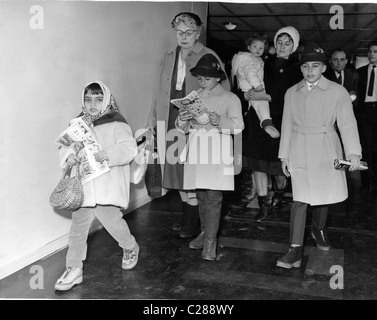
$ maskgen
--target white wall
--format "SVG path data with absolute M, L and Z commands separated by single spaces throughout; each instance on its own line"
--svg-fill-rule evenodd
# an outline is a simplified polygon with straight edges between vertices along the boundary
M 175 42 L 175 36 L 171 30 L 170 23 L 175 14 L 182 11 L 192 11 L 198 14 L 206 21 L 206 3 L 186 2 L 68 2 L 0 1 L 0 220 L 0 279 L 67 245 L 71 214 L 64 212 L 55 212 L 48 203 L 50 194 L 61 176 L 58 166 L 57 148 L 54 141 L 70 120 L 80 112 L 80 98 L 83 87 L 92 80 L 103 80 L 112 91 L 119 108 L 135 131 L 145 125 L 152 95 L 154 76 L 164 51 Z M 131 210 L 150 200 L 143 186 L 131 189 Z M 33 30 L 29 23 L 35 13 L 30 13 L 30 9 L 34 4 L 43 7 L 44 28 Z

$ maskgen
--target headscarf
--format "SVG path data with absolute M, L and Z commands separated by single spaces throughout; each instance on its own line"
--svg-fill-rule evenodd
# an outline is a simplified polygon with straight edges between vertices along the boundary
M 276 42 L 279 35 L 283 33 L 287 33 L 292 38 L 293 44 L 293 49 L 291 53 L 295 52 L 299 44 L 300 39 L 300 35 L 297 29 L 291 26 L 287 26 L 282 28 L 277 31 L 274 37 L 274 45 L 276 48 Z
M 128 123 L 121 114 L 120 114 L 113 97 L 111 94 L 110 90 L 103 82 L 99 81 L 94 81 L 89 83 L 85 87 L 82 92 L 82 113 L 84 121 L 90 126 L 94 126 L 105 123 L 116 121 Z M 103 101 L 102 105 L 101 110 L 96 116 L 92 116 L 87 112 L 84 101 L 85 95 L 85 89 L 90 85 L 94 83 L 97 83 L 101 87 L 103 94 Z

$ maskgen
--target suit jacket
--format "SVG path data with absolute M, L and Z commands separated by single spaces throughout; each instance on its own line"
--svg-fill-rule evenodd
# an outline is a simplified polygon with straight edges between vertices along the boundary
M 362 108 L 363 105 L 365 100 L 367 87 L 368 68 L 369 64 L 368 65 L 361 67 L 356 70 L 358 72 L 359 78 L 358 94 L 359 100 L 360 101 L 359 106 Z
M 353 91 L 357 94 L 357 98 L 353 103 L 354 107 L 358 103 L 359 99 L 358 100 L 359 95 L 358 94 L 359 76 L 358 72 L 356 70 L 348 69 L 344 69 L 344 80 L 343 85 L 346 89 L 349 92 Z M 325 70 L 324 76 L 328 79 L 332 81 L 337 82 L 337 78 L 335 72 L 331 67 L 327 67 L 326 72 Z

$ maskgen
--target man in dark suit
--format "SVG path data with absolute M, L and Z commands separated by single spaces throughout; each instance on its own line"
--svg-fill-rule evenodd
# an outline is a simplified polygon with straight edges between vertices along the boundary
M 358 85 L 359 80 L 359 76 L 356 70 L 345 68 L 348 62 L 348 58 L 345 51 L 339 48 L 336 48 L 331 52 L 329 61 L 330 67 L 325 71 L 324 76 L 328 79 L 332 81 L 336 82 L 342 85 L 346 88 L 350 95 L 351 99 L 353 103 L 355 115 L 357 117 L 356 112 Z
M 377 67 L 377 40 L 369 42 L 368 47 L 368 56 L 369 64 L 357 69 L 359 76 L 358 96 L 359 100 L 358 106 L 359 114 L 359 129 L 362 148 L 363 158 L 368 164 L 369 170 L 363 171 L 361 173 L 362 186 L 365 191 L 369 191 L 370 181 L 370 176 L 374 181 L 376 180 L 377 150 Z

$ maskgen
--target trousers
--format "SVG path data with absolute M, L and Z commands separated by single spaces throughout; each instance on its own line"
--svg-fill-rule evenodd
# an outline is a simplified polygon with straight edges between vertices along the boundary
M 304 236 L 306 221 L 307 209 L 309 204 L 301 202 L 294 201 L 291 208 L 290 215 L 290 243 L 293 244 L 303 245 Z M 312 214 L 312 224 L 313 228 L 320 229 L 325 228 L 328 214 L 328 205 L 319 205 L 317 206 L 311 206 Z
M 107 206 L 97 205 L 96 207 L 90 208 L 81 208 L 73 212 L 72 213 L 72 222 L 69 239 L 69 246 L 66 258 L 66 267 L 74 267 L 83 268 L 83 262 L 86 258 L 87 250 L 87 240 L 89 231 L 95 217 L 96 217 L 113 238 L 118 242 L 119 246 L 125 249 L 132 249 L 137 242 L 130 232 L 127 222 L 123 218 L 123 214 L 119 208 L 114 206 Z

